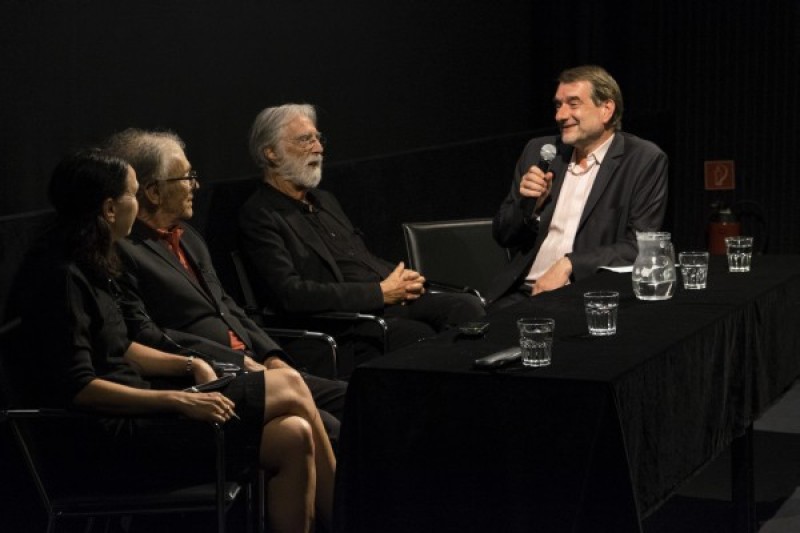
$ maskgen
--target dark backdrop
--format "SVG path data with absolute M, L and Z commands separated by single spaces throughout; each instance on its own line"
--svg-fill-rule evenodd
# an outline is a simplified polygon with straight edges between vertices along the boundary
M 375 249 L 397 259 L 400 221 L 492 215 L 507 188 L 515 155 L 524 145 L 524 132 L 552 127 L 553 79 L 562 68 L 589 62 L 605 65 L 622 85 L 626 106 L 625 129 L 657 141 L 671 156 L 670 222 L 679 249 L 701 245 L 710 202 L 718 197 L 732 203 L 747 201 L 768 222 L 769 252 L 800 253 L 797 164 L 800 82 L 800 3 L 796 0 L 573 0 L 569 2 L 506 0 L 492 2 L 293 0 L 0 0 L 0 263 L 4 287 L 9 264 L 28 240 L 15 214 L 45 208 L 44 190 L 49 172 L 63 153 L 128 126 L 172 128 L 186 139 L 193 164 L 208 180 L 227 180 L 254 172 L 244 146 L 250 121 L 263 106 L 305 100 L 319 105 L 321 126 L 330 140 L 325 156 L 336 165 L 330 184 Z M 26 530 L 42 525 L 32 486 L 7 480 L 0 494 L 0 528 Z M 735 159 L 737 191 L 715 195 L 702 191 L 704 159 Z M 13 456 L 6 434 L 2 436 L 0 458 Z
M 308 102 L 318 105 L 321 125 L 330 140 L 328 159 L 332 161 L 366 157 L 526 129 L 533 121 L 532 101 L 546 107 L 551 83 L 542 84 L 532 99 L 532 4 L 523 1 L 495 3 L 473 2 L 456 8 L 452 3 L 421 1 L 259 1 L 147 0 L 141 1 L 70 0 L 57 2 L 3 1 L 0 16 L 0 117 L 5 125 L 0 134 L 3 149 L 0 171 L 4 178 L 0 212 L 5 213 L 41 207 L 44 179 L 61 154 L 74 145 L 103 138 L 111 132 L 130 126 L 172 128 L 186 139 L 193 164 L 207 179 L 225 179 L 254 171 L 246 150 L 247 130 L 256 113 L 264 107 L 289 101 Z
M 718 196 L 731 203 L 751 199 L 769 222 L 770 252 L 800 252 L 796 202 L 800 193 L 793 160 L 798 144 L 800 3 L 795 0 L 688 1 L 646 0 L 547 2 L 506 0 L 497 2 L 345 1 L 78 0 L 48 1 L 0 0 L 0 216 L 45 207 L 44 189 L 48 173 L 63 152 L 128 126 L 173 128 L 187 140 L 191 161 L 206 179 L 228 179 L 253 172 L 244 144 L 250 121 L 261 107 L 289 101 L 307 101 L 319 105 L 321 127 L 329 137 L 328 162 L 347 162 L 548 127 L 552 122 L 553 79 L 561 68 L 591 61 L 606 66 L 622 85 L 628 111 L 625 128 L 654 138 L 668 149 L 672 164 L 671 217 L 678 247 L 700 245 L 711 201 L 718 197 L 701 189 L 704 159 L 735 159 L 738 190 Z M 491 215 L 501 198 L 458 196 L 455 200 L 476 216 Z M 508 180 L 511 170 L 498 162 L 494 175 L 464 174 L 463 180 Z M 425 198 L 425 186 L 437 177 L 420 168 L 415 177 L 421 203 L 442 200 Z M 384 208 L 350 213 L 369 234 L 369 220 L 383 215 Z M 375 187 L 390 196 L 394 183 L 387 181 Z M 661 117 L 655 136 L 649 116 Z M 443 202 L 440 218 L 452 216 Z

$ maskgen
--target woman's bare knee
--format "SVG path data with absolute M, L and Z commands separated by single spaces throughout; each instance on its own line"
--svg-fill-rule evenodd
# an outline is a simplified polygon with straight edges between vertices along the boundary
M 310 397 L 310 392 L 301 374 L 297 370 L 290 368 L 286 368 L 284 369 L 280 369 L 281 377 L 286 381 L 286 385 L 293 391 L 302 396 L 306 396 Z
M 293 415 L 300 416 L 309 420 L 315 416 L 316 408 L 310 393 L 301 375 L 293 369 L 281 369 L 264 372 L 264 377 L 266 386 L 265 413 L 266 421 L 279 416 Z
M 313 433 L 312 428 L 308 421 L 298 416 L 282 416 L 270 420 L 263 428 L 260 449 L 260 459 L 262 468 L 272 473 L 285 468 L 290 464 L 296 467 L 309 458 L 313 457 L 314 451 Z

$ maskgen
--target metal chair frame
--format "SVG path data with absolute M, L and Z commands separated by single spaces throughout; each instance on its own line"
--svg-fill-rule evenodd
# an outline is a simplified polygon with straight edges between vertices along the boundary
M 215 444 L 215 478 L 213 482 L 174 489 L 126 490 L 122 484 L 118 487 L 101 487 L 97 492 L 81 494 L 55 495 L 42 475 L 40 461 L 30 430 L 32 424 L 45 424 L 57 421 L 67 421 L 96 416 L 90 413 L 76 412 L 62 409 L 24 408 L 7 408 L 0 411 L 0 422 L 8 422 L 14 439 L 48 516 L 47 533 L 55 532 L 59 519 L 65 517 L 87 517 L 87 531 L 91 530 L 95 518 L 103 518 L 151 514 L 215 511 L 217 532 L 224 533 L 226 529 L 226 513 L 246 487 L 246 506 L 248 530 L 252 531 L 254 523 L 258 531 L 263 531 L 264 516 L 263 497 L 263 474 L 259 471 L 247 484 L 225 480 L 225 436 L 220 424 L 209 424 Z M 9 356 L 7 342 L 22 324 L 18 318 L 0 326 L 0 386 L 9 403 L 18 401 L 6 372 L 6 360 Z M 253 497 L 258 499 L 255 514 L 253 508 Z
M 283 319 L 267 308 L 259 305 L 246 266 L 239 250 L 233 250 L 230 255 L 235 268 L 238 281 L 245 303 L 245 308 L 268 323 L 281 323 Z M 364 322 L 373 324 L 378 331 L 384 354 L 387 347 L 387 324 L 383 318 L 375 315 L 353 312 L 337 312 L 315 313 L 302 318 L 301 321 L 306 321 L 314 327 L 324 326 L 325 321 L 357 323 Z M 335 344 L 333 337 L 325 333 L 316 333 L 316 335 L 323 335 L 329 338 Z M 334 369 L 338 373 L 338 363 L 334 360 Z M 274 328 L 267 328 L 271 332 Z M 307 332 L 310 334 L 315 332 Z

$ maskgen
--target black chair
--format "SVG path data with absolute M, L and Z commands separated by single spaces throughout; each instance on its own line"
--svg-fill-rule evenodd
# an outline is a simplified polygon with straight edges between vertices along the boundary
M 409 267 L 424 275 L 434 291 L 438 289 L 453 290 L 472 293 L 486 303 L 482 295 L 485 294 L 494 276 L 508 264 L 510 256 L 507 250 L 496 243 L 492 235 L 492 219 L 463 219 L 449 221 L 406 223 L 402 224 L 406 244 Z
M 291 350 L 293 357 L 302 368 L 309 373 L 325 377 L 336 377 L 338 365 L 338 348 L 334 337 L 310 323 L 297 322 L 290 324 L 276 320 L 264 320 L 260 311 L 256 311 L 252 289 L 248 288 L 248 293 L 242 290 L 242 284 L 239 272 L 241 266 L 233 260 L 232 252 L 238 248 L 238 212 L 241 206 L 259 185 L 260 177 L 251 176 L 209 183 L 198 190 L 192 223 L 203 235 L 207 243 L 214 267 L 221 283 L 233 300 L 243 306 L 250 316 L 256 320 L 265 332 L 286 346 L 301 346 L 306 349 Z
M 74 517 L 87 518 L 87 531 L 91 530 L 95 519 L 138 515 L 168 513 L 215 512 L 216 530 L 221 533 L 226 530 L 226 514 L 236 500 L 245 498 L 248 530 L 255 524 L 257 531 L 263 531 L 263 479 L 260 472 L 243 474 L 244 481 L 226 480 L 224 432 L 218 424 L 207 424 L 210 438 L 215 442 L 215 479 L 206 483 L 176 487 L 158 487 L 155 483 L 151 490 L 129 489 L 122 479 L 112 485 L 99 483 L 77 492 L 75 488 L 58 482 L 59 465 L 64 468 L 73 457 L 65 457 L 61 449 L 63 436 L 59 429 L 84 421 L 95 415 L 59 409 L 25 408 L 17 407 L 29 403 L 25 389 L 31 384 L 29 378 L 13 374 L 21 356 L 16 337 L 21 322 L 18 318 L 0 326 L 0 392 L 10 407 L 0 410 L 0 421 L 8 424 L 21 456 L 48 516 L 47 533 L 55 532 L 59 518 Z M 52 441 L 53 435 L 59 436 L 57 441 Z
M 209 183 L 198 191 L 195 201 L 195 214 L 192 223 L 204 235 L 218 276 L 224 288 L 236 302 L 243 303 L 246 311 L 264 327 L 269 334 L 284 340 L 283 344 L 309 373 L 329 377 L 343 377 L 340 370 L 348 364 L 341 365 L 342 349 L 336 345 L 335 338 L 342 331 L 349 331 L 366 326 L 370 340 L 385 352 L 386 342 L 386 325 L 382 318 L 361 313 L 337 312 L 317 314 L 309 316 L 281 316 L 258 303 L 238 249 L 238 230 L 237 220 L 240 207 L 260 184 L 261 178 L 257 176 L 241 178 Z M 308 344 L 307 340 L 328 342 L 330 346 L 321 350 L 319 342 Z M 295 335 L 293 330 L 301 334 Z
M 339 330 L 334 324 L 343 325 L 349 325 L 366 324 L 374 326 L 372 329 L 376 334 L 385 354 L 387 343 L 387 324 L 383 318 L 375 315 L 353 312 L 333 312 L 317 313 L 305 316 L 297 316 L 289 317 L 281 316 L 273 312 L 268 308 L 259 304 L 252 286 L 249 273 L 241 254 L 238 250 L 232 250 L 230 256 L 235 269 L 239 290 L 245 303 L 245 309 L 267 325 L 266 330 L 271 331 L 277 326 L 286 326 L 297 327 L 303 325 L 322 330 Z M 334 367 L 334 376 L 339 377 L 338 359 Z M 320 334 L 330 337 L 335 344 L 332 336 L 326 334 Z
M 301 329 L 273 327 L 267 327 L 262 325 L 261 329 L 276 340 L 287 342 L 298 340 L 312 341 L 325 355 L 321 365 L 310 358 L 306 358 L 303 353 L 293 352 L 292 356 L 303 369 L 315 375 L 322 377 L 335 378 L 338 365 L 338 347 L 335 338 L 325 333 Z M 250 308 L 245 309 L 250 314 Z M 259 317 L 254 315 L 255 320 Z

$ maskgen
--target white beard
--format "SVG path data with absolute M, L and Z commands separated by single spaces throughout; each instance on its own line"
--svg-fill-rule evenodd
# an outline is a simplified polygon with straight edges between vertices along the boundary
M 299 187 L 309 190 L 317 187 L 321 180 L 322 164 L 323 159 L 321 155 L 319 156 L 309 155 L 303 158 L 296 158 L 283 154 L 280 162 L 275 169 L 278 174 Z M 309 162 L 318 161 L 318 165 L 310 167 Z

